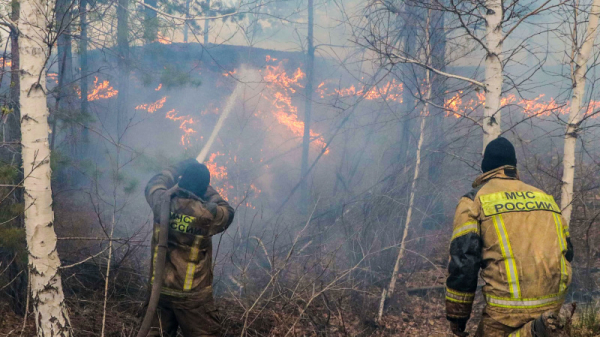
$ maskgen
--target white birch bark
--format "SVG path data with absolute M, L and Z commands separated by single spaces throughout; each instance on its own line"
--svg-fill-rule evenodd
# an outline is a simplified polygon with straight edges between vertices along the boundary
M 404 256 L 406 247 L 406 241 L 412 216 L 417 183 L 420 171 L 421 161 L 421 152 L 425 136 L 425 127 L 429 112 L 429 102 L 431 95 L 430 70 L 425 70 L 425 91 L 423 108 L 420 112 L 421 116 L 419 139 L 417 146 L 415 164 L 415 168 L 410 192 L 409 203 L 400 246 L 393 270 L 388 288 L 383 290 L 381 298 L 380 305 L 378 312 L 378 321 L 381 320 L 384 311 L 385 299 L 391 297 L 394 291 L 401 260 Z M 429 26 L 430 28 L 430 22 L 431 10 L 429 10 L 427 18 L 425 35 L 426 37 L 426 44 L 425 48 L 426 64 L 429 65 L 431 52 Z
M 574 70 L 572 74 L 572 84 L 573 86 L 569 117 L 564 140 L 563 174 L 562 179 L 561 202 L 561 207 L 567 226 L 570 222 L 572 212 L 573 190 L 575 171 L 575 156 L 576 142 L 579 132 L 579 126 L 582 121 L 585 114 L 585 106 L 582 108 L 582 102 L 585 91 L 585 76 L 587 69 L 587 64 L 591 56 L 592 50 L 598 27 L 600 11 L 600 0 L 593 0 L 590 10 L 587 29 L 581 48 L 574 54 Z M 575 51 L 577 42 L 574 38 L 573 42 Z
M 57 240 L 53 225 L 54 217 L 52 206 L 51 180 L 48 115 L 45 91 L 46 87 L 46 75 L 45 64 L 48 51 L 47 44 L 47 20 L 51 20 L 54 2 L 45 0 L 21 0 L 18 26 L 20 31 L 19 50 L 21 59 L 20 88 L 21 121 L 25 200 L 25 218 L 26 236 L 29 255 L 30 285 L 34 314 L 38 336 L 71 336 L 70 324 L 65 303 L 59 271 L 60 262 L 56 248 Z
M 503 70 L 501 57 L 503 36 L 502 31 L 502 21 L 503 15 L 502 0 L 487 0 L 486 3 L 487 12 L 485 16 L 487 28 L 486 40 L 487 52 L 485 63 L 485 86 L 486 90 L 483 126 L 483 147 L 484 151 L 488 143 L 498 137 L 501 133 L 501 119 L 500 104 L 503 78 L 502 75 Z

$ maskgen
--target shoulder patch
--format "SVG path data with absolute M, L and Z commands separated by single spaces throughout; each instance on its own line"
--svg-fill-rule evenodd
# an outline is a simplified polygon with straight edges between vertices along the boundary
M 462 196 L 468 198 L 474 201 L 476 195 L 483 186 L 484 185 L 477 186 L 479 187 L 474 188 L 466 194 Z

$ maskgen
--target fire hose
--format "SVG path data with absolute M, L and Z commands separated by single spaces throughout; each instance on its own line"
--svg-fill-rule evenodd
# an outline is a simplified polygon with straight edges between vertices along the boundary
M 164 273 L 164 268 L 166 260 L 166 256 L 170 215 L 170 209 L 171 193 L 165 193 L 164 198 L 161 202 L 160 214 L 159 235 L 154 264 L 154 271 L 152 288 L 146 312 L 139 331 L 136 337 L 146 337 L 150 331 L 153 318 L 157 308 L 162 286 Z M 223 125 L 225 120 L 233 109 L 236 99 L 242 91 L 245 82 L 239 81 L 227 102 L 225 108 L 218 121 L 209 139 L 202 149 L 196 160 L 201 163 L 204 162 L 210 148 Z M 241 72 L 246 77 L 250 74 L 255 77 L 258 75 L 254 72 L 248 71 L 243 67 Z
M 153 318 L 157 308 L 163 282 L 164 269 L 166 258 L 170 213 L 171 194 L 166 192 L 161 202 L 159 224 L 159 228 L 158 243 L 156 247 L 156 257 L 154 263 L 153 280 L 152 287 L 147 309 L 139 331 L 136 337 L 146 337 L 150 331 Z

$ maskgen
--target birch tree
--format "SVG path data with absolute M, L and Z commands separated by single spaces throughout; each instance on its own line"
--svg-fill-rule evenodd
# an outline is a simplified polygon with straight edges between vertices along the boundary
M 26 239 L 29 255 L 30 285 L 34 314 L 38 336 L 70 336 L 70 323 L 64 299 L 60 274 L 60 262 L 57 250 L 57 237 L 54 230 L 54 215 L 52 207 L 51 174 L 50 161 L 48 113 L 46 98 L 46 72 L 45 67 L 49 52 L 48 45 L 50 41 L 48 29 L 52 25 L 47 18 L 52 18 L 53 2 L 46 0 L 21 0 L 20 5 L 20 13 L 18 27 L 20 32 L 19 43 L 19 53 L 21 61 L 20 84 L 20 94 L 23 168 L 24 174 Z
M 600 13 L 600 0 L 593 0 L 589 13 L 588 24 L 581 47 L 578 46 L 577 35 L 577 22 L 574 23 L 572 37 L 572 68 L 571 72 L 572 88 L 570 111 L 564 139 L 564 147 L 563 170 L 561 196 L 561 207 L 567 226 L 571 219 L 574 190 L 575 162 L 575 152 L 577 139 L 580 132 L 579 127 L 583 121 L 587 106 L 582 106 L 582 102 L 585 91 L 585 85 L 587 68 L 587 64 L 591 56 L 595 38 L 596 38 Z M 579 6 L 573 6 L 574 11 L 579 11 Z M 576 12 L 575 18 L 578 17 Z
M 406 248 L 406 241 L 410 227 L 414 205 L 418 179 L 420 174 L 421 166 L 421 156 L 425 135 L 425 129 L 427 118 L 429 114 L 429 102 L 431 98 L 432 89 L 431 84 L 430 71 L 426 69 L 425 74 L 423 101 L 422 108 L 420 112 L 420 118 L 419 139 L 417 144 L 415 160 L 415 165 L 413 177 L 411 184 L 410 194 L 408 208 L 404 224 L 403 232 L 399 250 L 395 262 L 388 288 L 383 290 L 378 315 L 378 320 L 382 318 L 385 303 L 385 299 L 390 297 L 394 292 L 401 261 L 404 256 Z M 430 26 L 431 14 L 431 10 L 428 10 L 427 19 L 425 25 L 425 39 L 424 64 L 428 66 L 431 64 Z

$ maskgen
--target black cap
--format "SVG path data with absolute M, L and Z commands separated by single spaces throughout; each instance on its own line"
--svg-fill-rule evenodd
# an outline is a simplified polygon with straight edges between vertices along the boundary
M 485 149 L 484 155 L 481 167 L 484 173 L 506 165 L 517 166 L 517 160 L 515 150 L 513 145 L 506 138 L 500 137 L 489 143 Z
M 181 177 L 178 183 L 179 187 L 189 191 L 193 193 L 197 196 L 201 198 L 203 197 L 210 183 L 210 172 L 206 166 L 195 161 L 187 164 Z

